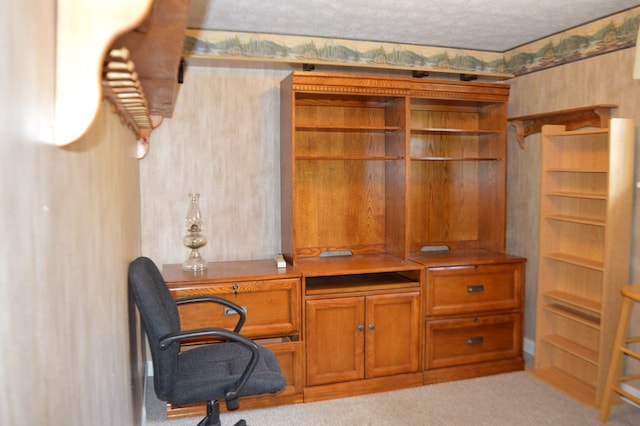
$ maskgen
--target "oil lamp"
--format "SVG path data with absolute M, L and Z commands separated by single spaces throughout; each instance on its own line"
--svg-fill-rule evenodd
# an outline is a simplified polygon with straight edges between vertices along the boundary
M 207 263 L 200 254 L 198 249 L 207 244 L 207 237 L 201 233 L 201 226 L 202 222 L 199 204 L 200 193 L 189 193 L 189 204 L 185 220 L 188 234 L 184 236 L 183 241 L 184 245 L 191 249 L 189 256 L 183 263 L 183 269 L 193 271 L 203 270 L 207 268 Z

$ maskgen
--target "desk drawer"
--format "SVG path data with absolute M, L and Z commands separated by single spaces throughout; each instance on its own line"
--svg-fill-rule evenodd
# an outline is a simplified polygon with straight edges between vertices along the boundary
M 521 307 L 522 297 L 523 267 L 521 263 L 508 263 L 510 264 L 477 265 L 449 267 L 427 268 L 426 316 L 460 314 L 509 309 L 517 309 Z
M 198 296 L 216 296 L 224 298 L 246 308 L 246 321 L 240 333 L 248 337 L 255 338 L 277 336 L 298 335 L 300 331 L 300 281 L 296 279 L 285 279 L 281 280 L 247 281 L 222 283 L 200 283 L 171 290 L 175 299 Z M 192 303 L 179 306 L 179 310 L 182 329 L 187 329 L 213 327 L 222 327 L 232 329 L 238 320 L 238 315 L 224 306 L 208 302 Z
M 522 333 L 521 314 L 492 315 L 442 320 L 431 320 L 426 322 L 426 337 L 427 347 L 425 365 L 426 369 L 452 366 L 517 357 L 521 356 L 522 346 Z

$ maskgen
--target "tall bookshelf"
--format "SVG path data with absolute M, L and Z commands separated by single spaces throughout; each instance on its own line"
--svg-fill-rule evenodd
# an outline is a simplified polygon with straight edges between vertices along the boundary
M 633 182 L 634 138 L 634 120 L 614 118 L 610 120 L 609 127 L 568 130 L 562 125 L 546 125 L 542 127 L 542 158 L 539 259 L 536 317 L 536 353 L 533 374 L 589 406 L 597 406 L 603 394 L 620 304 L 620 288 L 628 283 L 630 255 L 630 240 Z

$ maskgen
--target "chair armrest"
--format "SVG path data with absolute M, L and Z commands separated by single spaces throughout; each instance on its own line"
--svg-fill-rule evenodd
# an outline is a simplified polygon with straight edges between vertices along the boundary
M 222 328 L 203 328 L 199 329 L 187 330 L 168 334 L 159 339 L 159 346 L 160 350 L 167 350 L 173 343 L 180 342 L 186 339 L 206 337 L 221 337 L 227 340 L 238 342 L 251 349 L 255 346 L 257 352 L 257 344 L 251 340 L 235 332 Z
M 231 410 L 238 408 L 238 394 L 246 384 L 250 376 L 253 372 L 260 358 L 260 353 L 258 349 L 258 345 L 253 341 L 237 333 L 221 328 L 207 328 L 205 329 L 198 329 L 169 334 L 161 338 L 159 342 L 159 346 L 160 350 L 164 350 L 174 343 L 186 339 L 197 337 L 222 337 L 229 341 L 237 342 L 251 351 L 251 357 L 240 378 L 231 389 L 226 391 L 225 398 L 227 404 L 227 408 Z
M 232 309 L 238 313 L 239 317 L 238 321 L 233 331 L 238 334 L 244 324 L 246 317 L 246 313 L 244 309 L 240 306 L 232 302 L 222 298 L 214 296 L 204 296 L 202 297 L 196 297 L 182 298 L 175 301 L 177 305 L 192 303 L 203 302 L 211 302 L 223 305 L 228 307 Z

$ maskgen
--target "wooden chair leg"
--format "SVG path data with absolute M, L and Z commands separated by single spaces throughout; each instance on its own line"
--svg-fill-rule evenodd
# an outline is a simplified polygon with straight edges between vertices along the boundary
M 617 394 L 614 390 L 622 374 L 624 355 L 621 349 L 624 347 L 628 332 L 633 304 L 633 300 L 625 297 L 623 301 L 614 343 L 607 379 L 606 385 L 600 408 L 599 421 L 603 422 L 607 422 L 611 409 L 613 399 Z

